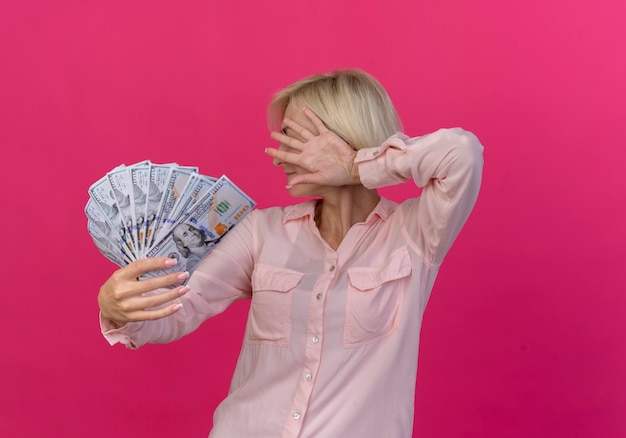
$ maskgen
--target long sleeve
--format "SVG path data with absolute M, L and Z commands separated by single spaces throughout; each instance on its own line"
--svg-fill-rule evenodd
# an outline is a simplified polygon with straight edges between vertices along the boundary
M 355 161 L 358 165 L 362 183 L 369 188 L 377 188 L 405 182 L 412 178 L 418 187 L 423 187 L 422 195 L 418 198 L 408 200 L 403 205 L 408 233 L 424 253 L 425 257 L 433 264 L 440 264 L 467 219 L 477 199 L 481 181 L 483 162 L 483 147 L 472 133 L 457 128 L 439 130 L 433 133 L 412 139 L 400 133 L 389 138 L 379 147 L 360 150 Z
M 236 300 L 251 298 L 251 275 L 253 268 L 253 248 L 255 239 L 253 235 L 253 212 L 229 232 L 215 248 L 202 260 L 189 279 L 188 284 L 191 290 L 177 301 L 183 304 L 183 308 L 171 316 L 153 321 L 131 322 L 119 329 L 112 328 L 109 321 L 101 317 L 100 322 L 103 335 L 111 345 L 119 342 L 125 344 L 128 348 L 135 349 L 147 343 L 169 343 L 193 331 L 205 320 L 220 313 Z

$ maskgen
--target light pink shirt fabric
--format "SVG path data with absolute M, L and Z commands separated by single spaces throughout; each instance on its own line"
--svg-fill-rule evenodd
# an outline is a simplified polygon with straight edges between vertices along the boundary
M 422 195 L 399 204 L 383 198 L 364 222 L 353 225 L 336 252 L 322 239 L 314 222 L 314 200 L 283 208 L 256 210 L 235 227 L 201 263 L 189 280 L 190 292 L 180 299 L 184 306 L 178 313 L 162 320 L 127 324 L 123 329 L 111 330 L 107 320 L 101 320 L 104 335 L 111 344 L 120 342 L 134 349 L 146 343 L 168 343 L 194 330 L 203 321 L 225 310 L 235 300 L 252 299 L 242 350 L 233 377 L 229 394 L 216 410 L 210 438 L 347 438 L 410 438 L 412 433 L 419 336 L 423 313 L 442 260 L 472 210 L 479 191 L 482 169 L 482 147 L 474 135 L 455 127 L 412 139 L 398 133 L 379 147 L 360 150 L 356 159 L 364 186 L 376 188 L 412 180 L 423 189 Z

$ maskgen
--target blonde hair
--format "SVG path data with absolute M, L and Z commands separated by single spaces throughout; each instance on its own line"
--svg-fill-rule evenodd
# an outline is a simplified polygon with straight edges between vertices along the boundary
M 286 108 L 292 101 L 297 100 L 298 104 L 310 109 L 323 121 L 327 128 L 341 137 L 355 149 L 378 146 L 394 133 L 402 130 L 401 122 L 387 93 L 380 83 L 370 75 L 358 69 L 346 69 L 312 76 L 294 83 L 276 94 L 268 109 L 268 118 L 271 130 L 279 130 Z

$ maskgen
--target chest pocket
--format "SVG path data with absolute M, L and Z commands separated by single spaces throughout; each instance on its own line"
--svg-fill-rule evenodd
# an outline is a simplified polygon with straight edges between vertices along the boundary
M 392 333 L 398 326 L 407 280 L 412 271 L 412 263 L 410 255 L 406 248 L 401 248 L 390 255 L 383 266 L 374 268 L 359 267 L 348 269 L 349 284 L 347 294 L 345 323 L 344 327 L 343 346 L 347 348 L 362 345 L 376 340 Z
M 248 342 L 266 343 L 284 346 L 288 345 L 289 335 L 291 328 L 291 303 L 294 289 L 300 281 L 304 274 L 299 272 L 280 267 L 258 264 L 252 274 L 251 282 L 253 291 L 248 323 L 246 338 Z

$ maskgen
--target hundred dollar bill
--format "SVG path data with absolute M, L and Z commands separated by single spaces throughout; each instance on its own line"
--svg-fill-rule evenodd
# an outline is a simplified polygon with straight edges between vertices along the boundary
M 173 267 L 166 270 L 149 272 L 146 276 L 155 276 L 170 272 L 183 271 L 192 272 L 203 257 L 210 252 L 225 234 L 254 208 L 255 202 L 250 198 L 225 176 L 222 176 L 209 190 L 202 198 L 198 200 L 185 217 L 180 220 L 162 240 L 151 248 L 145 256 L 150 257 L 167 257 L 174 258 L 177 262 Z
M 102 254 L 114 263 L 120 266 L 124 266 L 131 262 L 131 258 L 127 254 L 127 247 L 121 240 L 119 235 L 111 226 L 102 212 L 93 199 L 90 199 L 85 208 L 85 213 L 88 219 L 88 230 L 95 244 Z
M 131 193 L 131 185 L 128 167 L 119 168 L 107 173 L 107 177 L 111 186 L 113 195 L 118 205 L 120 217 L 125 228 L 125 236 L 127 239 L 127 245 L 131 248 L 137 259 L 139 254 L 137 249 L 138 245 L 133 232 L 133 210 L 130 193 Z
M 119 209 L 116 198 L 114 197 L 111 185 L 107 176 L 105 176 L 93 184 L 88 191 L 90 195 L 112 229 L 115 233 L 117 246 L 124 249 L 124 251 L 132 260 L 136 260 L 131 246 L 129 246 L 129 241 L 132 245 L 132 240 L 127 234 L 127 230 Z
M 165 235 L 162 231 L 163 225 L 166 224 L 170 217 L 171 212 L 174 210 L 175 205 L 181 194 L 191 174 L 196 172 L 191 168 L 184 168 L 178 167 L 173 169 L 173 170 L 169 177 L 158 215 L 159 221 L 156 226 L 156 234 L 154 237 L 154 242 L 159 242 Z
M 142 162 L 128 167 L 130 174 L 131 189 L 129 192 L 132 211 L 132 229 L 137 247 L 137 253 L 139 259 L 143 256 L 145 245 L 145 232 L 147 192 L 149 188 L 150 166 L 150 162 Z
M 192 173 L 182 193 L 177 201 L 173 210 L 170 214 L 170 217 L 164 220 L 162 225 L 164 234 L 169 232 L 173 227 L 175 223 L 179 222 L 181 218 L 189 212 L 195 203 L 205 195 L 217 181 L 217 178 L 203 175 L 196 173 Z
M 146 205 L 145 220 L 145 248 L 149 248 L 153 244 L 157 226 L 160 222 L 160 218 L 159 213 L 170 176 L 173 171 L 173 165 L 165 164 L 151 164 L 150 169 L 148 195 Z

